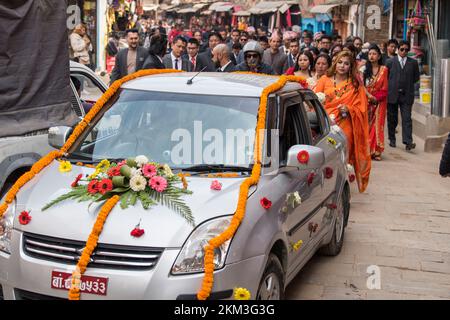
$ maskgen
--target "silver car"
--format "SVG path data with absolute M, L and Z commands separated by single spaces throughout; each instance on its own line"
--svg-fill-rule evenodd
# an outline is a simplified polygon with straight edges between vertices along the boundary
M 73 165 L 73 171 L 63 174 L 58 171 L 58 162 L 54 162 L 22 188 L 0 224 L 0 291 L 5 299 L 67 298 L 68 280 L 80 256 L 96 218 L 99 206 L 88 206 L 87 202 L 64 201 L 43 212 L 41 208 L 51 200 L 70 189 L 70 184 L 78 174 L 91 174 L 93 169 L 75 164 L 79 161 L 94 164 L 104 158 L 120 160 L 144 154 L 156 162 L 169 164 L 175 173 L 188 173 L 188 187 L 193 193 L 183 198 L 195 217 L 195 228 L 163 205 L 145 211 L 139 204 L 125 209 L 115 208 L 108 218 L 82 282 L 82 299 L 195 299 L 203 278 L 204 245 L 227 228 L 236 209 L 240 185 L 250 174 L 253 164 L 253 148 L 259 103 L 263 89 L 279 78 L 240 74 L 200 74 L 189 84 L 191 73 L 146 76 L 125 83 L 110 100 L 85 135 L 81 136 L 67 156 Z M 215 250 L 214 284 L 210 299 L 233 299 L 233 289 L 239 287 L 248 289 L 252 299 L 282 299 L 287 285 L 318 250 L 327 255 L 337 255 L 341 250 L 350 207 L 346 140 L 342 131 L 331 122 L 315 94 L 296 83 L 290 82 L 277 92 L 269 95 L 263 153 L 263 167 L 259 183 L 250 188 L 245 216 L 234 237 Z M 60 127 L 51 131 L 48 142 L 55 147 L 62 146 L 71 129 Z M 22 226 L 15 217 L 23 210 L 31 210 L 32 222 Z M 146 234 L 139 238 L 130 237 L 130 231 L 139 221 Z M 221 191 L 211 189 L 213 179 L 222 185 Z M 300 152 L 309 156 L 307 163 L 299 163 Z M 232 173 L 224 177 L 217 173 Z

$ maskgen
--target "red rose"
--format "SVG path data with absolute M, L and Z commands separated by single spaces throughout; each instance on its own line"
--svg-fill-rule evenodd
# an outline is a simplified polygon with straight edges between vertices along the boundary
M 297 155 L 298 162 L 302 164 L 307 164 L 309 160 L 309 153 L 305 150 L 301 150 Z
M 112 190 L 113 189 L 113 185 L 112 180 L 108 179 L 104 179 L 97 183 L 97 188 L 99 193 L 104 194 L 107 192 Z
M 145 233 L 144 229 L 141 229 L 137 227 L 135 228 L 131 231 L 130 235 L 134 237 L 140 237 Z
M 265 197 L 263 197 L 260 201 L 261 206 L 265 209 L 270 209 L 272 205 L 272 202 L 268 199 Z
M 78 182 L 82 179 L 83 175 L 81 174 L 79 174 L 76 178 L 75 180 L 71 185 L 72 188 L 74 188 L 78 186 Z
M 88 185 L 87 190 L 88 188 L 88 193 L 93 194 L 95 194 L 99 192 L 98 187 L 98 180 L 92 180 Z
M 333 177 L 333 169 L 330 167 L 326 167 L 325 170 L 325 175 L 326 179 L 329 179 Z
M 23 225 L 27 225 L 31 220 L 32 219 L 28 211 L 22 211 L 19 216 L 18 219 L 19 219 L 19 223 Z
M 313 172 L 312 172 L 308 174 L 307 180 L 308 186 L 312 184 L 316 174 Z
M 355 181 L 356 177 L 354 174 L 349 174 L 349 180 L 351 183 Z

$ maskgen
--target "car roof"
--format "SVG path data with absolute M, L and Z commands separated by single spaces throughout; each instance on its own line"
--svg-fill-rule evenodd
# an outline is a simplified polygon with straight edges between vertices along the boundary
M 140 77 L 122 84 L 122 88 L 149 91 L 197 94 L 218 95 L 227 96 L 260 97 L 263 89 L 276 82 L 280 76 L 272 76 L 252 74 L 226 73 L 202 73 L 195 77 L 190 85 L 186 82 L 198 73 L 184 72 L 181 73 L 169 73 Z M 297 90 L 302 88 L 298 83 L 290 82 L 278 92 Z

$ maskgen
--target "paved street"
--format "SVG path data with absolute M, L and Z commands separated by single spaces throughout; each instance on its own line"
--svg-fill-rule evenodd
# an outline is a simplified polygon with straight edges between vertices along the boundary
M 338 257 L 327 257 L 315 256 L 287 288 L 286 299 L 450 299 L 450 178 L 443 179 L 437 174 L 441 153 L 423 153 L 423 143 L 416 139 L 418 145 L 414 153 L 407 153 L 402 145 L 394 149 L 387 146 L 382 162 L 374 162 L 369 186 L 366 194 L 357 194 L 356 185 L 352 186 L 352 206 L 343 249 Z M 367 271 L 369 265 L 377 265 L 381 272 L 381 289 L 368 289 L 367 280 L 370 275 Z

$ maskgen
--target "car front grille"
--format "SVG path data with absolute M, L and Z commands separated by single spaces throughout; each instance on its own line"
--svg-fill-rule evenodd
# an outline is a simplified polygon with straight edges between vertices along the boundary
M 154 268 L 163 252 L 163 248 L 134 247 L 105 244 L 99 244 L 92 255 L 89 265 L 90 268 L 99 268 L 129 270 L 148 270 Z M 56 238 L 27 233 L 23 237 L 23 250 L 28 256 L 39 259 L 74 265 L 77 263 L 85 246 L 84 242 Z
M 15 297 L 16 300 L 67 300 L 65 299 L 41 294 L 19 289 L 14 289 Z

